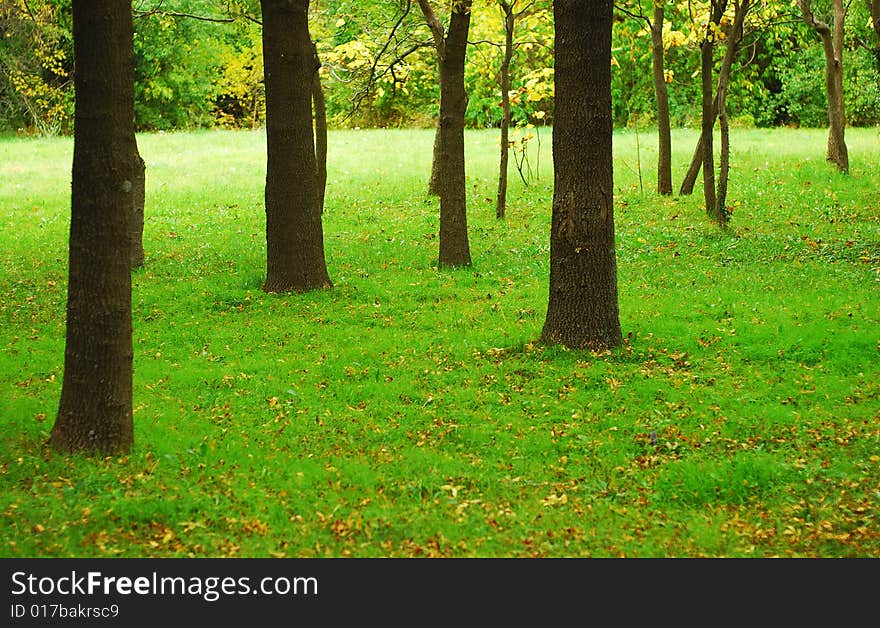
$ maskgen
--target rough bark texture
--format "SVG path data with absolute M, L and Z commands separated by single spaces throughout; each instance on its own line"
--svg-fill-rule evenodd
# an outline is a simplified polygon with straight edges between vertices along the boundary
M 132 181 L 132 221 L 131 244 L 131 268 L 138 268 L 144 265 L 145 257 L 143 242 L 145 195 L 145 163 L 135 147 L 134 164 L 135 168 Z
M 308 27 L 308 0 L 261 0 L 263 23 L 263 44 L 266 98 L 267 164 L 265 197 L 266 207 L 267 275 L 263 289 L 268 292 L 304 291 L 331 286 L 325 260 L 321 213 L 318 204 L 319 194 L 312 117 L 312 97 L 315 78 L 314 53 Z
M 505 31 L 505 40 L 504 53 L 500 70 L 502 99 L 502 116 L 500 128 L 500 151 L 499 174 L 496 202 L 496 217 L 502 220 L 505 216 L 508 180 L 509 150 L 509 131 L 511 120 L 511 104 L 510 100 L 511 82 L 510 69 L 513 53 L 513 41 L 516 18 L 512 2 L 501 1 L 500 6 L 504 17 Z
M 433 35 L 440 62 L 440 108 L 439 131 L 435 141 L 435 153 L 434 163 L 438 168 L 438 191 L 440 198 L 440 242 L 438 263 L 440 267 L 456 267 L 471 265 L 467 226 L 464 132 L 464 121 L 467 105 L 467 95 L 464 79 L 465 61 L 471 14 L 471 0 L 463 0 L 453 3 L 449 26 L 445 34 L 427 0 L 418 0 Z
M 665 76 L 665 59 L 662 35 L 665 15 L 665 9 L 663 4 L 655 4 L 654 15 L 651 25 L 653 82 L 656 100 L 658 135 L 657 192 L 662 195 L 671 195 L 673 191 L 671 171 L 671 130 L 668 91 Z
M 441 136 L 440 227 L 439 264 L 442 268 L 471 265 L 467 224 L 464 130 L 467 96 L 465 85 L 465 61 L 470 20 L 470 0 L 455 5 L 451 17 L 446 42 L 446 49 L 442 64 L 440 122 Z
M 313 50 L 315 66 L 315 75 L 312 90 L 313 113 L 315 124 L 315 148 L 318 195 L 317 205 L 322 215 L 325 202 L 327 175 L 328 135 L 326 101 L 319 71 L 321 66 L 316 47 L 313 44 Z
M 554 186 L 550 244 L 550 273 L 548 309 L 542 333 L 543 342 L 577 348 L 602 349 L 619 345 L 622 341 L 619 322 L 613 204 L 611 85 L 611 44 L 612 0 L 556 0 L 554 4 L 555 30 L 555 76 L 556 100 L 553 138 Z
M 822 43 L 825 59 L 825 79 L 829 121 L 829 133 L 827 146 L 826 159 L 836 165 L 840 172 L 849 172 L 848 150 L 845 141 L 845 104 L 843 90 L 843 52 L 844 26 L 846 11 L 842 0 L 833 0 L 833 24 L 830 26 L 816 17 L 812 10 L 810 0 L 798 0 L 798 5 L 806 22 L 818 35 Z
M 133 444 L 132 395 L 131 252 L 133 191 L 136 172 L 133 97 L 134 71 L 131 6 L 128 0 L 73 0 L 73 11 L 75 107 L 66 339 L 63 380 L 58 414 L 48 441 L 53 448 L 66 453 L 79 451 L 113 454 L 128 452 Z

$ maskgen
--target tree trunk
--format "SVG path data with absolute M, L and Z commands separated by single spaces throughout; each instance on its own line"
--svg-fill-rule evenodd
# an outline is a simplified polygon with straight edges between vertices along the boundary
M 440 114 L 440 227 L 439 266 L 444 268 L 471 265 L 467 227 L 464 128 L 467 99 L 464 77 L 466 52 L 470 21 L 470 0 L 455 3 L 451 16 L 446 40 L 445 51 L 441 64 L 440 83 L 441 99 Z
M 701 53 L 702 116 L 702 125 L 701 129 L 703 184 L 705 209 L 708 214 L 712 215 L 716 206 L 714 161 L 713 132 L 716 111 L 713 105 L 712 76 L 714 63 L 713 58 L 714 45 L 712 37 L 707 31 L 707 36 L 700 45 Z
M 827 146 L 826 159 L 836 164 L 838 170 L 845 173 L 849 171 L 848 152 L 845 140 L 845 104 L 843 92 L 843 77 L 842 64 L 844 29 L 846 10 L 842 0 L 833 0 L 833 27 L 817 19 L 812 10 L 810 0 L 798 0 L 798 5 L 806 22 L 818 35 L 822 43 L 825 59 L 825 79 L 829 121 L 829 134 Z
M 654 9 L 654 18 L 651 26 L 653 79 L 657 110 L 658 140 L 657 187 L 658 193 L 662 195 L 671 195 L 673 191 L 671 169 L 671 138 L 668 90 L 665 78 L 665 65 L 663 39 L 662 35 L 665 15 L 665 9 L 663 3 L 657 3 Z
M 713 102 L 713 126 L 718 111 L 720 94 L 728 85 L 733 62 L 735 59 L 742 33 L 741 28 L 735 32 L 738 33 L 738 39 L 730 38 L 726 40 L 725 53 L 723 57 L 718 77 L 718 81 Z M 702 131 L 695 148 L 689 167 L 682 181 L 679 193 L 684 196 L 692 194 L 696 179 L 702 168 L 703 156 L 703 138 Z M 719 21 L 723 13 L 723 8 L 720 13 L 716 13 Z
M 133 194 L 136 176 L 133 93 L 134 67 L 131 3 L 119 0 L 73 0 L 73 15 L 75 107 L 66 339 L 63 380 L 58 414 L 48 444 L 61 452 L 127 453 L 133 445 L 132 395 L 131 246 Z
M 823 47 L 826 59 L 826 89 L 828 94 L 829 128 L 827 159 L 837 165 L 838 170 L 845 173 L 849 171 L 848 151 L 845 141 L 845 128 L 846 124 L 845 107 L 843 88 L 843 66 L 844 30 L 846 11 L 842 0 L 833 0 L 833 6 L 834 24 L 832 38 L 832 48 L 828 50 L 823 39 Z
M 312 97 L 315 75 L 313 47 L 308 28 L 308 0 L 261 0 L 263 23 L 262 29 L 266 100 L 267 166 L 265 195 L 266 211 L 267 275 L 263 290 L 267 292 L 304 291 L 331 286 L 325 260 L 321 214 L 318 204 L 319 194 L 312 117 Z
M 439 118 L 435 130 L 432 157 L 431 173 L 428 185 L 428 194 L 431 196 L 440 196 L 441 166 L 441 130 Z
M 313 45 L 315 68 L 314 80 L 312 87 L 312 98 L 315 127 L 315 150 L 318 196 L 317 204 L 320 214 L 323 214 L 326 193 L 328 138 L 326 102 L 319 71 L 321 66 L 316 47 Z
M 496 200 L 496 218 L 501 219 L 505 218 L 508 177 L 509 151 L 509 130 L 511 122 L 511 105 L 510 98 L 511 82 L 510 69 L 513 53 L 513 41 L 516 17 L 512 2 L 501 2 L 500 5 L 504 15 L 505 33 L 505 47 L 500 71 L 502 99 L 502 115 L 500 131 L 500 161 L 498 185 Z
M 720 93 L 718 116 L 721 144 L 720 149 L 718 187 L 715 207 L 713 208 L 715 221 L 721 227 L 727 226 L 728 220 L 728 214 L 726 203 L 729 175 L 729 127 L 726 109 L 726 89 Z
M 133 212 L 131 239 L 131 268 L 138 268 L 144 266 L 145 256 L 143 242 L 145 195 L 145 163 L 135 146 L 134 164 L 135 168 L 132 183 L 132 214 Z
M 601 349 L 617 346 L 622 342 L 618 311 L 616 259 L 614 236 L 611 92 L 611 50 L 612 0 L 557 0 L 553 3 L 555 23 L 555 77 L 556 99 L 553 140 L 554 186 L 550 243 L 550 272 L 548 308 L 542 334 L 543 342 L 575 348 Z

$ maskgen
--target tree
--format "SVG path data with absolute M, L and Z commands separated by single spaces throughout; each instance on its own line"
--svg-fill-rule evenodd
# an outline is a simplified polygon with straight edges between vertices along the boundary
M 555 0 L 554 5 L 555 29 L 555 73 L 556 101 L 553 140 L 554 186 L 550 246 L 549 303 L 542 334 L 543 342 L 577 348 L 602 349 L 617 346 L 622 342 L 618 311 L 616 258 L 614 237 L 611 88 L 611 50 L 612 0 Z
M 673 190 L 672 186 L 671 163 L 671 131 L 669 97 L 666 80 L 665 61 L 665 48 L 663 36 L 665 17 L 666 4 L 665 0 L 653 0 L 653 17 L 644 16 L 640 5 L 637 13 L 620 6 L 620 10 L 645 24 L 650 34 L 652 54 L 652 75 L 656 106 L 656 114 L 658 134 L 657 191 L 660 195 L 671 195 Z
M 500 76 L 502 103 L 502 117 L 500 127 L 500 150 L 499 175 L 496 199 L 496 217 L 502 220 L 505 216 L 507 192 L 509 153 L 509 131 L 511 120 L 511 104 L 510 99 L 511 83 L 510 70 L 514 49 L 514 36 L 517 14 L 514 10 L 515 1 L 499 0 L 499 7 L 502 13 L 504 23 L 505 41 Z
M 133 183 L 135 175 L 133 32 L 130 1 L 118 0 L 73 0 L 73 14 L 75 106 L 66 338 L 63 381 L 58 414 L 48 442 L 54 449 L 64 452 L 84 451 L 111 454 L 128 452 L 133 444 L 132 393 L 133 363 L 131 308 L 130 243 Z
M 467 44 L 471 13 L 471 0 L 453 0 L 448 30 L 444 30 L 431 6 L 427 0 L 418 0 L 419 5 L 434 39 L 440 66 L 440 117 L 435 162 L 439 167 L 438 188 L 440 199 L 440 241 L 439 266 L 445 268 L 471 265 L 467 226 L 464 136 L 465 115 L 467 107 L 467 95 L 464 78 Z
M 134 160 L 135 168 L 132 180 L 132 192 L 131 196 L 132 204 L 131 239 L 131 268 L 137 268 L 144 265 L 145 257 L 143 241 L 145 197 L 146 169 L 145 163 L 139 152 L 135 140 L 135 151 Z
M 832 0 L 832 10 L 833 18 L 830 25 L 816 17 L 811 5 L 811 0 L 796 0 L 805 22 L 817 33 L 821 41 L 825 58 L 825 82 L 828 105 L 829 133 L 827 145 L 826 159 L 836 165 L 840 172 L 849 172 L 848 150 L 845 141 L 846 116 L 843 89 L 843 65 L 844 25 L 848 4 L 844 5 L 843 0 Z
M 514 52 L 516 47 L 515 38 L 516 28 L 520 18 L 535 7 L 536 1 L 527 2 L 517 10 L 517 0 L 499 0 L 498 7 L 500 9 L 504 28 L 504 43 L 502 47 L 502 56 L 499 74 L 500 79 L 502 116 L 500 123 L 500 149 L 499 174 L 496 198 L 496 218 L 501 219 L 505 218 L 508 182 L 509 153 L 511 148 L 510 135 L 510 128 L 512 121 L 511 93 L 512 89 L 511 68 Z
M 304 291 L 332 286 L 325 260 L 319 186 L 315 150 L 315 140 L 312 123 L 312 102 L 316 71 L 314 50 L 308 27 L 309 0 L 261 0 L 263 27 L 262 31 L 266 97 L 267 164 L 265 195 L 266 210 L 267 276 L 263 288 L 267 292 Z

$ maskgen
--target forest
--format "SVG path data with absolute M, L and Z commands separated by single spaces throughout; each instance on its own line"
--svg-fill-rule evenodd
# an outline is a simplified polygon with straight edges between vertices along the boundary
M 134 0 L 136 129 L 253 128 L 264 124 L 265 112 L 259 2 L 243 0 Z M 334 127 L 430 127 L 436 117 L 439 92 L 430 31 L 413 0 L 319 0 L 310 3 L 310 30 L 319 54 L 329 122 Z M 822 127 L 828 124 L 824 79 L 823 44 L 794 1 L 765 0 L 751 3 L 731 75 L 727 106 L 732 123 L 750 127 Z M 0 14 L 0 131 L 46 134 L 70 133 L 73 114 L 73 56 L 70 0 L 6 0 Z M 508 3 L 480 0 L 473 4 L 466 75 L 469 98 L 466 121 L 469 128 L 498 127 L 502 118 L 499 74 L 504 58 L 506 22 L 503 4 L 509 4 L 514 15 L 510 85 L 512 116 L 516 126 L 551 124 L 553 112 L 552 57 L 553 24 L 551 3 L 545 0 Z M 655 16 L 652 2 L 620 2 L 615 5 L 612 66 L 612 101 L 615 128 L 657 125 L 652 77 L 652 32 Z M 700 43 L 712 3 L 702 2 L 664 2 L 660 24 L 671 124 L 676 127 L 700 126 Z M 841 47 L 847 122 L 855 127 L 880 124 L 880 49 L 876 0 L 847 1 Z M 832 0 L 811 0 L 818 18 L 832 24 Z M 718 21 L 720 39 L 733 18 L 733 2 Z M 720 64 L 724 46 L 715 46 L 716 64 Z
M 0 244 L 0 466 L 0 557 L 301 558 L 374 557 L 880 557 L 880 6 L 876 0 L 629 2 L 561 0 L 260 0 L 11 0 L 0 8 Z

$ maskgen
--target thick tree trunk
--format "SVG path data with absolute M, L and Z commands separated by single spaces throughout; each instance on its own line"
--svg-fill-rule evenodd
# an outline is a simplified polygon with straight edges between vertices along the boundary
M 268 292 L 304 291 L 331 286 L 325 260 L 321 214 L 318 204 L 319 194 L 312 117 L 312 98 L 315 75 L 313 48 L 308 27 L 308 0 L 261 0 L 263 23 L 263 46 L 266 97 L 267 167 L 265 197 L 266 208 L 267 276 L 263 289 Z
M 501 1 L 500 6 L 504 15 L 505 33 L 505 42 L 504 53 L 500 70 L 502 101 L 502 116 L 500 128 L 500 152 L 499 175 L 496 202 L 496 218 L 501 219 L 505 218 L 508 180 L 509 150 L 509 130 L 511 122 L 511 105 L 510 98 L 511 82 L 510 69 L 513 53 L 513 41 L 516 17 L 513 8 L 513 3 Z
M 471 264 L 467 225 L 464 131 L 464 122 L 467 104 L 467 96 L 464 79 L 467 43 L 470 21 L 470 0 L 465 0 L 454 5 L 450 20 L 441 70 L 440 141 L 440 234 L 439 267 L 467 266 Z
M 144 265 L 145 257 L 143 242 L 145 195 L 145 163 L 135 146 L 134 164 L 135 169 L 132 181 L 132 213 L 131 252 L 131 268 L 138 268 Z
M 555 77 L 556 99 L 553 140 L 554 186 L 550 246 L 550 272 L 548 308 L 542 334 L 543 342 L 577 348 L 601 349 L 617 346 L 622 342 L 618 310 L 616 259 L 614 235 L 611 92 L 611 46 L 612 0 L 557 0 L 553 3 L 555 22 Z
M 133 444 L 132 395 L 131 251 L 133 193 L 136 175 L 133 94 L 134 69 L 131 3 L 123 0 L 73 0 L 73 12 L 75 108 L 66 340 L 62 389 L 58 413 L 48 442 L 54 449 L 64 452 L 78 451 L 117 454 L 129 451 Z
M 668 92 L 665 76 L 665 65 L 663 39 L 662 35 L 665 15 L 664 5 L 657 3 L 654 9 L 654 16 L 651 26 L 653 79 L 657 110 L 658 140 L 657 187 L 658 193 L 662 195 L 671 195 L 673 191 L 671 169 L 671 139 L 669 101 Z
M 328 135 L 326 101 L 319 72 L 321 65 L 316 48 L 313 44 L 315 72 L 312 88 L 312 94 L 313 112 L 315 124 L 315 150 L 318 196 L 317 203 L 319 213 L 323 214 L 326 193 L 327 169 Z

